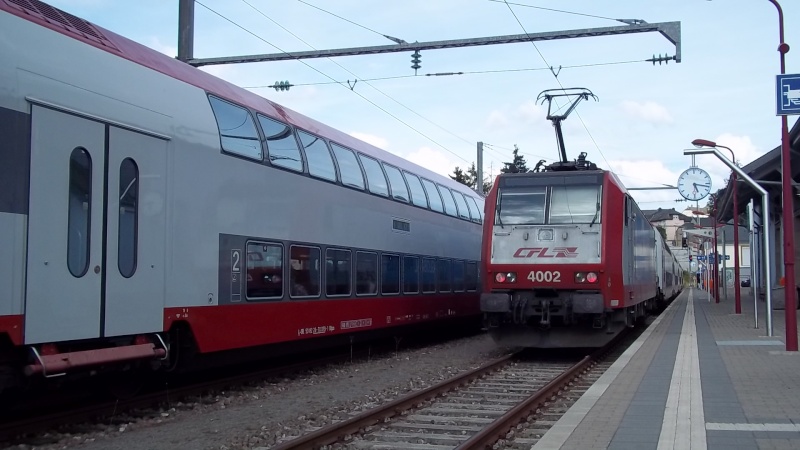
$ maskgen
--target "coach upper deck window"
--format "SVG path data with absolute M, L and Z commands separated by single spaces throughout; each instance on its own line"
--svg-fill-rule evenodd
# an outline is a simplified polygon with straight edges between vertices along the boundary
M 461 193 L 454 190 L 452 193 L 458 207 L 459 215 L 462 219 L 471 220 L 470 214 L 467 205 L 466 201 Z
M 378 161 L 370 157 L 360 154 L 359 153 L 359 158 L 366 173 L 367 177 L 367 182 L 369 191 L 376 194 L 388 197 L 389 194 L 387 181 L 383 171 Z
M 502 188 L 498 196 L 497 201 L 495 225 L 533 225 L 545 223 L 545 216 L 546 196 L 547 188 L 544 186 L 526 186 L 522 187 L 508 187 Z
M 265 135 L 269 160 L 273 165 L 297 171 L 303 171 L 303 161 L 298 145 L 291 127 L 286 124 L 259 114 L 258 118 Z
M 452 194 L 449 189 L 441 185 L 437 185 L 441 194 L 443 201 L 446 213 L 451 216 L 458 217 L 458 213 L 455 202 L 453 198 Z
M 478 223 L 482 223 L 483 219 L 483 212 L 481 208 L 473 197 L 469 196 L 467 196 L 467 202 L 472 204 L 473 206 L 474 204 L 475 211 L 477 214 L 477 216 L 473 215 L 473 220 L 477 221 Z
M 551 202 L 549 210 L 549 223 L 553 224 L 600 223 L 600 212 L 601 186 L 597 185 L 557 185 L 552 187 Z
M 423 178 L 422 181 L 424 187 L 429 201 L 431 210 L 440 212 L 444 212 L 444 209 L 441 197 L 435 184 L 432 182 Z
M 385 163 L 383 166 L 388 178 L 391 190 L 391 194 L 394 199 L 405 202 L 409 202 L 409 194 L 403 177 L 399 169 L 396 168 Z
M 337 178 L 334 164 L 328 147 L 324 140 L 318 137 L 302 131 L 297 131 L 304 149 L 310 175 L 335 182 Z
M 410 191 L 412 201 L 414 205 L 419 206 L 424 208 L 428 208 L 428 201 L 423 187 L 419 178 L 415 175 L 405 171 L 402 172 L 405 178 Z
M 341 180 L 344 185 L 361 189 L 365 189 L 364 177 L 359 164 L 352 150 L 341 146 L 335 143 L 331 143 L 339 169 Z
M 251 115 L 247 109 L 209 95 L 209 100 L 218 125 L 222 149 L 227 152 L 258 160 L 262 159 L 261 145 L 257 131 Z

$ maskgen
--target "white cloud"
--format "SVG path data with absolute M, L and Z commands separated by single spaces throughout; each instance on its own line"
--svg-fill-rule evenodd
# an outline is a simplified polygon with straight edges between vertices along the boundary
M 155 36 L 151 36 L 145 40 L 144 45 L 145 45 L 166 55 L 174 58 L 177 54 L 177 48 L 178 47 L 162 43 L 160 39 Z
M 749 136 L 742 136 L 729 133 L 718 135 L 715 142 L 719 145 L 723 145 L 728 147 L 732 150 L 737 161 L 743 164 L 747 164 L 765 153 L 765 152 L 757 148 Z M 725 149 L 720 149 L 720 152 L 725 156 L 730 158 L 730 152 Z
M 486 120 L 486 125 L 490 127 L 505 127 L 509 125 L 509 120 L 507 116 L 502 112 L 497 110 L 492 110 L 489 114 Z
M 404 158 L 416 164 L 439 174 L 447 176 L 452 173 L 455 167 L 458 166 L 464 169 L 468 168 L 468 164 L 462 162 L 462 164 L 455 163 L 449 159 L 442 153 L 427 147 L 421 147 L 417 150 L 404 156 Z
M 630 116 L 635 117 L 654 124 L 670 124 L 674 122 L 673 118 L 667 109 L 663 106 L 657 103 L 650 101 L 638 102 L 627 100 L 622 102 L 621 106 L 623 111 Z
M 520 120 L 526 123 L 532 123 L 538 125 L 540 125 L 546 121 L 546 111 L 544 107 L 535 103 L 534 101 L 528 101 L 518 106 L 516 111 Z
M 357 132 L 351 132 L 350 135 L 354 137 L 384 150 L 388 150 L 389 144 L 388 140 L 384 138 L 377 136 L 365 133 Z

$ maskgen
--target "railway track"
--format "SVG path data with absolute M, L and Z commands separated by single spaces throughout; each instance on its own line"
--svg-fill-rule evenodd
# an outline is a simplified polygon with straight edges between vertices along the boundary
M 522 448 L 534 444 L 549 427 L 605 370 L 612 363 L 604 360 L 622 352 L 620 342 L 625 336 L 621 335 L 607 346 L 573 364 L 558 364 L 522 361 L 515 355 L 506 356 L 433 386 L 406 396 L 346 420 L 311 432 L 275 446 L 274 450 L 316 449 L 325 447 L 355 449 L 402 449 L 409 450 L 476 449 L 490 448 L 500 441 L 505 446 Z

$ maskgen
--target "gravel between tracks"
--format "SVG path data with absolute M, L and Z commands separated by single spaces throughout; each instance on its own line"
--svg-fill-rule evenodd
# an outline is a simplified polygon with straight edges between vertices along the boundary
M 84 450 L 220 449 L 269 448 L 282 437 L 301 434 L 306 427 L 327 425 L 334 420 L 347 418 L 356 412 L 384 403 L 414 390 L 421 389 L 507 353 L 508 349 L 498 348 L 487 335 L 482 334 L 420 349 L 408 350 L 366 361 L 335 365 L 299 375 L 290 379 L 271 380 L 258 385 L 174 405 L 157 416 L 140 419 L 117 418 L 112 425 L 96 426 L 84 433 L 43 437 L 44 445 L 26 444 L 10 447 L 16 449 L 37 449 L 78 448 Z

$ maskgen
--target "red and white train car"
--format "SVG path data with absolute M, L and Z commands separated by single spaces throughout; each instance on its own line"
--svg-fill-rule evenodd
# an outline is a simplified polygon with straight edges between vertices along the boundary
M 466 187 L 174 59 L 36 0 L 0 0 L 0 259 L 0 388 L 14 383 L 22 373 L 56 375 L 84 368 L 96 369 L 119 363 L 161 360 L 170 366 L 179 347 L 206 354 L 229 350 L 302 343 L 315 347 L 324 337 L 342 342 L 369 332 L 397 333 L 402 325 L 436 325 L 480 317 L 478 275 L 483 199 Z
M 577 163 L 558 163 L 542 172 L 500 174 L 486 200 L 482 258 L 484 284 L 481 305 L 487 327 L 496 341 L 504 344 L 529 347 L 591 347 L 603 345 L 625 326 L 630 326 L 654 307 L 660 291 L 657 263 L 661 255 L 656 253 L 656 231 L 613 172 L 596 169 L 582 154 Z

